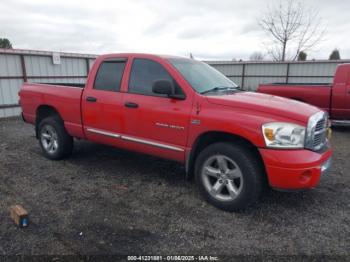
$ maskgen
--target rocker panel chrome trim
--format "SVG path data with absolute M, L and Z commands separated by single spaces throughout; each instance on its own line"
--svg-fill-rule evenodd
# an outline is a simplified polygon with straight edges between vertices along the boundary
M 134 137 L 119 134 L 93 128 L 87 128 L 86 130 L 90 132 L 103 135 L 108 136 L 115 138 L 119 138 L 125 140 L 135 142 L 144 144 L 154 146 L 161 148 L 177 151 L 179 151 L 183 152 L 185 150 L 181 148 L 161 143 L 151 141 Z
M 177 147 L 164 144 L 151 141 L 137 138 L 123 135 L 122 138 L 122 139 L 135 142 L 141 143 L 158 147 L 172 150 L 177 151 L 184 151 L 184 149 Z
M 112 137 L 117 138 L 121 138 L 121 135 L 119 134 L 109 132 L 97 129 L 91 128 L 87 128 L 87 131 L 94 133 L 100 134 L 103 135 Z

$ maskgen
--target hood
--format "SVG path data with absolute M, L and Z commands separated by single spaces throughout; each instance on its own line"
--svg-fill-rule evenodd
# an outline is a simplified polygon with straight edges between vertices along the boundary
M 209 103 L 237 108 L 245 109 L 253 111 L 257 111 L 266 113 L 273 117 L 273 115 L 302 122 L 307 123 L 310 116 L 322 110 L 318 109 L 318 108 L 305 103 L 294 100 L 289 99 L 276 96 L 252 92 L 241 92 L 233 94 L 218 96 L 208 96 L 207 99 Z

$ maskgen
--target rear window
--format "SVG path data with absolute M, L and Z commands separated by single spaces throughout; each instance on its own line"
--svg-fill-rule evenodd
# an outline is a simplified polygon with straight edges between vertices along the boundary
M 117 59 L 119 60 L 104 61 L 100 66 L 97 73 L 94 85 L 94 89 L 99 90 L 112 91 L 117 92 L 120 90 L 120 86 L 122 78 L 126 63 L 126 59 L 121 60 Z

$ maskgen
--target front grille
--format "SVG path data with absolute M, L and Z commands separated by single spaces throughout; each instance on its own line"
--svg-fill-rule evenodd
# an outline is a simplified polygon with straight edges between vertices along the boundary
M 319 112 L 311 117 L 309 120 L 308 127 L 308 132 L 307 136 L 306 147 L 312 150 L 317 151 L 321 149 L 327 142 L 327 132 L 328 118 L 327 114 L 323 112 Z
M 325 116 L 324 118 L 318 121 L 315 128 L 313 144 L 314 150 L 318 150 L 322 148 L 326 142 L 327 125 L 327 121 Z
M 323 129 L 324 127 L 325 129 L 326 119 L 324 118 L 320 120 L 319 120 L 316 125 L 315 130 L 315 132 L 317 132 Z

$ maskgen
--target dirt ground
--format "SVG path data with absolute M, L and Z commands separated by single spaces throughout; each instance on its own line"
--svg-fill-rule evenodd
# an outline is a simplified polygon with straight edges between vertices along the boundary
M 203 201 L 194 183 L 186 181 L 184 177 L 184 169 L 180 164 L 84 141 L 76 141 L 74 152 L 70 159 L 63 161 L 51 161 L 44 158 L 34 135 L 33 127 L 17 119 L 0 120 L 0 255 L 27 254 L 62 254 L 81 255 L 114 254 L 132 255 L 143 254 L 167 255 L 171 254 L 242 255 L 335 255 L 350 256 L 350 129 L 334 129 L 332 142 L 335 151 L 332 171 L 326 176 L 322 177 L 320 184 L 315 190 L 296 193 L 268 192 L 257 205 L 241 213 L 230 213 L 219 210 Z M 9 216 L 9 206 L 17 203 L 22 204 L 30 213 L 31 224 L 28 228 L 20 229 L 15 226 Z

